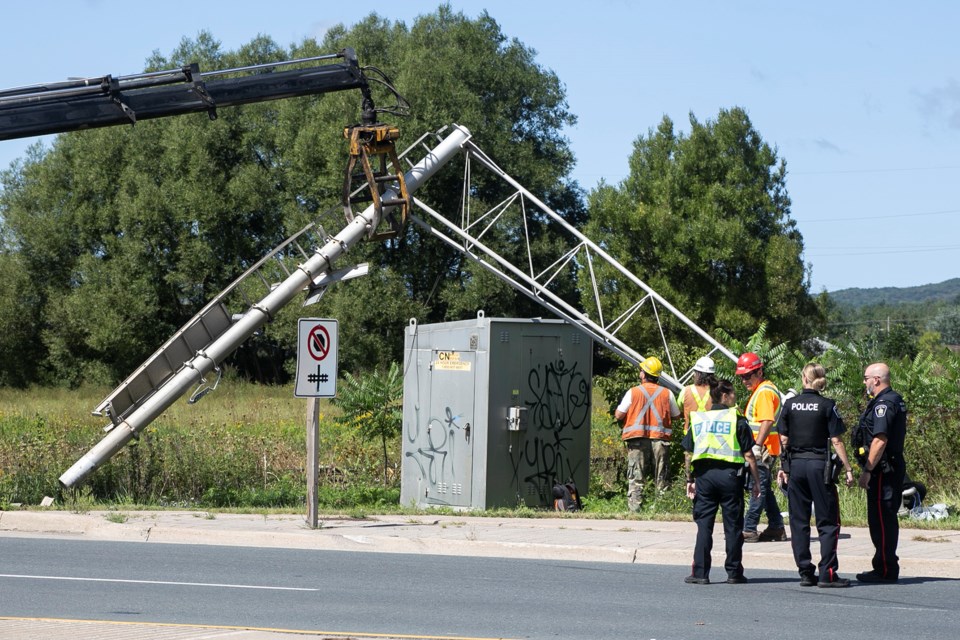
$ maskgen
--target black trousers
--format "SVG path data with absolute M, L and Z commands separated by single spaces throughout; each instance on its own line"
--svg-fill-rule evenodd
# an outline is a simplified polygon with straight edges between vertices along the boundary
M 838 567 L 837 551 L 840 529 L 839 499 L 836 485 L 823 484 L 825 461 L 822 457 L 817 459 L 791 459 L 789 479 L 787 487 L 792 550 L 800 575 L 814 575 L 818 568 L 821 580 L 830 581 L 835 580 Z M 818 567 L 813 566 L 810 545 L 810 530 L 811 506 L 814 512 L 820 545 L 820 559 Z
M 726 559 L 724 565 L 728 578 L 743 575 L 742 557 L 743 543 L 742 531 L 744 520 L 744 468 L 740 466 L 736 468 L 707 468 L 695 478 L 696 493 L 693 504 L 693 518 L 697 526 L 697 534 L 691 575 L 700 578 L 709 577 L 713 539 L 713 529 L 718 508 L 722 508 L 722 517 L 726 550 Z
M 898 511 L 902 503 L 903 480 L 904 472 L 895 468 L 891 471 L 883 472 L 878 467 L 871 475 L 867 490 L 867 516 L 869 529 L 875 552 L 872 562 L 873 570 L 885 578 L 899 578 L 899 559 L 896 553 L 899 537 Z

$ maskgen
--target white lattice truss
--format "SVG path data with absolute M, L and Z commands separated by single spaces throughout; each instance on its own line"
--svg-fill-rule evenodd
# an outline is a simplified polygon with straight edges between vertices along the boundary
M 468 129 L 454 125 L 444 139 L 437 133 L 423 136 L 402 154 L 409 167 L 404 179 L 411 194 L 461 151 L 465 157 L 462 208 L 459 223 L 449 220 L 418 199 L 413 201 L 425 217 L 409 216 L 413 222 L 560 317 L 576 325 L 634 365 L 643 360 L 641 352 L 618 337 L 629 323 L 637 321 L 648 308 L 659 332 L 668 371 L 660 379 L 677 390 L 692 373 L 677 374 L 660 317 L 663 309 L 679 319 L 705 342 L 704 354 L 719 352 L 735 361 L 735 356 L 724 347 L 498 167 L 472 141 Z M 205 374 L 219 370 L 219 364 L 277 314 L 278 310 L 306 291 L 308 302 L 316 301 L 330 283 L 366 273 L 365 264 L 333 270 L 348 249 L 377 229 L 383 215 L 372 205 L 355 216 L 336 236 L 329 236 L 319 225 L 308 225 L 264 257 L 217 296 L 120 385 L 93 412 L 111 417 L 106 436 L 59 478 L 64 487 L 73 487 L 117 452 L 190 388 L 197 387 L 192 400 L 198 399 L 213 388 L 206 384 Z M 636 286 L 636 300 L 612 320 L 605 312 L 594 268 L 603 263 L 624 276 L 618 287 Z M 528 223 L 532 216 L 570 244 L 547 267 L 535 267 Z M 489 172 L 509 186 L 512 194 L 478 214 L 473 208 L 471 180 L 474 167 Z M 578 300 L 563 300 L 551 286 L 575 274 L 582 280 L 588 274 L 593 297 L 594 314 L 582 310 Z M 526 265 L 517 267 L 483 241 L 501 227 L 525 246 Z M 522 235 L 518 238 L 514 228 L 502 224 L 513 215 L 520 215 Z M 426 151 L 416 164 L 405 158 L 412 149 Z M 386 200 L 397 198 L 397 190 L 385 191 Z
M 665 372 L 661 380 L 678 390 L 692 375 L 691 369 L 680 372 L 675 368 L 661 317 L 662 312 L 673 315 L 704 341 L 703 355 L 722 354 L 735 362 L 736 356 L 682 313 L 590 239 L 585 236 L 505 172 L 469 139 L 460 147 L 465 157 L 462 203 L 458 224 L 415 197 L 413 202 L 424 216 L 412 215 L 411 220 L 428 233 L 469 257 L 484 268 L 559 316 L 579 326 L 596 340 L 635 365 L 645 359 L 639 347 L 625 343 L 618 335 L 631 322 L 655 322 L 662 345 L 648 345 L 649 353 L 664 354 Z M 622 274 L 618 285 L 635 287 L 635 299 L 626 310 L 613 317 L 605 312 L 595 267 L 602 263 Z M 521 218 L 523 234 L 518 240 L 524 243 L 526 265 L 515 265 L 483 241 L 508 220 L 513 224 L 517 215 Z M 548 266 L 535 266 L 528 225 L 532 216 L 536 216 L 539 224 L 545 222 L 567 244 Z M 471 185 L 476 169 L 493 175 L 510 187 L 511 193 L 499 203 L 482 210 L 475 210 Z M 551 285 L 576 272 L 583 281 L 588 276 L 593 298 L 594 311 L 585 311 L 579 301 L 562 299 Z

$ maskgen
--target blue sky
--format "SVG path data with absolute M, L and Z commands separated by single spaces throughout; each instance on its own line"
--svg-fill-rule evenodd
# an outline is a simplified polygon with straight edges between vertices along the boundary
M 691 111 L 701 121 L 715 118 L 721 108 L 745 107 L 759 133 L 787 161 L 792 213 L 805 239 L 805 260 L 812 265 L 812 291 L 927 284 L 960 276 L 960 180 L 960 72 L 956 29 L 960 21 L 960 4 L 944 0 L 912 3 L 877 1 L 779 3 L 764 1 L 672 2 L 496 0 L 483 3 L 450 2 L 472 18 L 485 8 L 508 35 L 535 49 L 539 65 L 554 70 L 566 87 L 570 109 L 580 118 L 567 133 L 578 162 L 573 176 L 589 191 L 602 179 L 614 184 L 626 177 L 633 139 L 657 125 L 665 113 L 685 132 Z M 335 23 L 352 24 L 375 10 L 382 16 L 410 24 L 417 15 L 434 11 L 439 3 L 415 0 L 393 3 L 276 1 L 267 3 L 246 0 L 133 4 L 115 0 L 31 1 L 5 5 L 2 20 L 0 89 L 82 76 L 135 74 L 154 49 L 167 55 L 183 37 L 207 29 L 230 50 L 263 33 L 285 46 L 323 33 Z M 32 140 L 0 141 L 0 168 L 22 155 Z

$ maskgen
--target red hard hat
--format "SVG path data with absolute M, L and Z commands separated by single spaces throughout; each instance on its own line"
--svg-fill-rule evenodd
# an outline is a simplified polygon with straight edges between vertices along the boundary
M 746 352 L 738 358 L 735 374 L 738 375 L 742 375 L 747 374 L 762 367 L 763 363 L 758 355 L 752 352 Z

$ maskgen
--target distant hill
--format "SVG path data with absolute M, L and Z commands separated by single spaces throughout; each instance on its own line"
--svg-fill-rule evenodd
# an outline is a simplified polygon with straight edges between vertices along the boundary
M 871 288 L 850 288 L 827 293 L 833 301 L 842 306 L 859 307 L 884 303 L 892 305 L 907 303 L 919 303 L 946 300 L 950 301 L 960 298 L 960 278 L 955 278 L 940 283 L 900 288 L 893 287 Z

